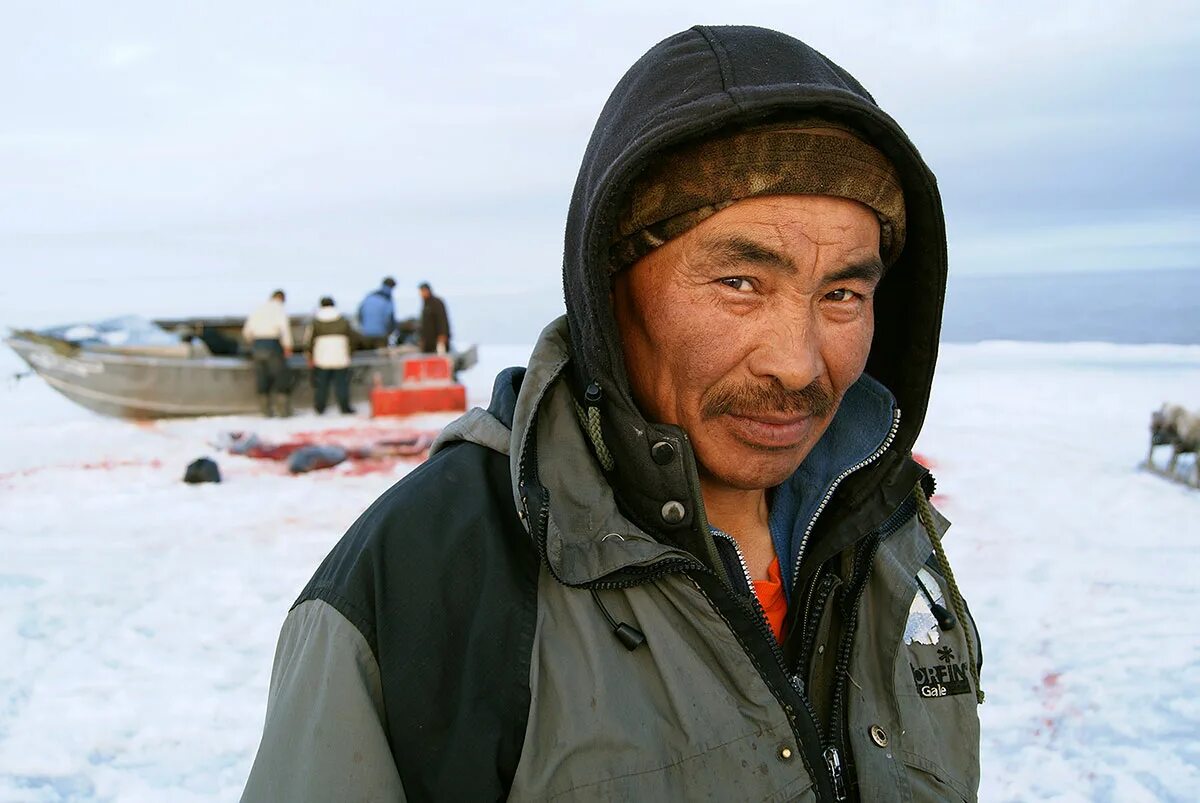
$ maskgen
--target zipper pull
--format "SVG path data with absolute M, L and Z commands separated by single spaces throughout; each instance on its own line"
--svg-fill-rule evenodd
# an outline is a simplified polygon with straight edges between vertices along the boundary
M 831 746 L 824 751 L 824 755 L 831 777 L 835 800 L 839 801 L 843 801 L 847 800 L 845 781 L 843 775 L 843 769 L 840 754 L 836 747 Z

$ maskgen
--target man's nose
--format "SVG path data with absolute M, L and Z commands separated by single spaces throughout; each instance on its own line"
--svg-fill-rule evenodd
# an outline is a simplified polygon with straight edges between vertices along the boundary
M 824 369 L 816 327 L 808 320 L 801 317 L 787 320 L 777 320 L 764 327 L 757 337 L 758 343 L 752 352 L 748 367 L 752 374 L 759 377 L 776 380 L 787 390 L 801 390 L 823 375 Z

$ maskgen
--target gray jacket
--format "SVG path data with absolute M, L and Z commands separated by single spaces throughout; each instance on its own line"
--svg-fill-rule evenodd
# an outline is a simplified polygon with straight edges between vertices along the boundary
M 511 799 L 710 799 L 815 800 L 814 769 L 793 728 L 793 716 L 736 626 L 695 576 L 704 571 L 695 557 L 659 542 L 623 517 L 580 428 L 562 372 L 568 358 L 562 323 L 545 333 L 520 387 L 511 430 L 486 410 L 473 410 L 446 430 L 436 449 L 443 451 L 460 442 L 507 455 L 515 479 L 532 443 L 550 501 L 538 571 L 529 655 L 510 659 L 527 667 L 528 708 L 523 723 L 523 746 L 511 777 Z M 940 631 L 930 611 L 929 596 L 949 608 L 950 593 L 935 564 L 933 542 L 912 510 L 879 541 L 862 596 L 848 664 L 847 728 L 862 800 L 974 800 L 978 781 L 978 719 L 964 626 Z M 389 724 L 406 715 L 384 696 L 375 623 L 365 628 L 346 599 L 358 593 L 343 577 L 344 588 L 320 582 L 303 596 L 286 620 L 276 657 L 264 736 L 243 800 L 405 800 L 405 783 L 389 740 Z M 830 640 L 836 587 L 847 581 L 835 575 L 815 610 L 817 655 L 807 672 L 787 679 L 797 693 L 817 682 L 836 646 Z M 647 641 L 631 653 L 615 640 L 589 589 L 596 589 L 611 616 L 638 627 Z M 439 538 L 439 533 L 387 532 L 384 540 Z M 490 666 L 442 666 L 438 671 L 488 673 Z M 377 514 L 369 511 L 348 539 L 377 524 Z M 386 598 L 368 603 L 377 614 L 393 605 Z M 510 491 L 523 508 L 518 478 Z M 429 569 L 412 565 L 407 576 Z M 939 535 L 948 524 L 936 516 Z

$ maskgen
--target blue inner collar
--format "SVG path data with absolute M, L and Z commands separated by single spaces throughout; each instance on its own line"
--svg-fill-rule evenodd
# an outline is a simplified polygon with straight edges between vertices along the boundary
M 889 389 L 864 373 L 846 393 L 828 429 L 794 474 L 774 489 L 770 501 L 769 527 L 776 554 L 779 558 L 785 591 L 790 602 L 796 564 L 806 530 L 816 514 L 818 507 L 838 477 L 877 452 L 883 445 L 892 429 L 896 406 L 895 400 Z

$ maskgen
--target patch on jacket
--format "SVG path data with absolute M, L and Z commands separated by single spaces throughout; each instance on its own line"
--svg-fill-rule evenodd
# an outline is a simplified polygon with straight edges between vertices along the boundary
M 968 662 L 959 660 L 951 646 L 945 645 L 936 650 L 937 663 L 928 666 L 915 664 L 910 660 L 910 666 L 917 689 L 922 697 L 933 698 L 964 694 L 971 692 L 971 685 L 968 672 Z

